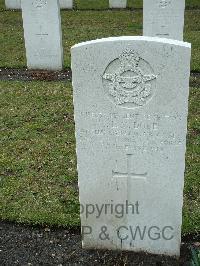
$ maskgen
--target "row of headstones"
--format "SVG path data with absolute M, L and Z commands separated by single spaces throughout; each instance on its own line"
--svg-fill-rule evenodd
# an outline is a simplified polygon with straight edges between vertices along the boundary
M 109 7 L 112 8 L 126 8 L 127 4 L 127 0 L 109 0 Z M 7 9 L 21 9 L 21 0 L 5 0 L 5 4 Z M 59 0 L 60 8 L 63 9 L 72 9 L 73 7 L 73 0 Z M 38 1 L 41 2 L 43 1 Z
M 63 49 L 62 44 L 61 21 L 59 4 L 57 0 L 40 1 L 36 0 L 21 0 L 24 32 L 26 50 L 27 64 L 28 68 L 35 69 L 39 69 L 60 70 L 63 66 Z M 165 1 L 144 0 L 143 31 L 143 35 L 148 36 L 154 36 L 174 39 L 179 40 L 183 40 L 184 16 L 185 4 L 185 0 Z
M 81 43 L 72 47 L 72 66 L 74 107 L 76 128 L 76 146 L 77 156 L 83 242 L 83 248 L 95 248 L 143 251 L 152 253 L 179 256 L 180 252 L 184 177 L 187 123 L 191 45 L 183 42 L 184 0 L 144 0 L 144 34 L 151 37 L 125 37 L 109 38 Z M 58 2 L 54 0 L 43 1 L 31 0 L 22 0 L 23 19 L 28 65 L 33 68 L 62 68 L 62 44 L 59 8 Z

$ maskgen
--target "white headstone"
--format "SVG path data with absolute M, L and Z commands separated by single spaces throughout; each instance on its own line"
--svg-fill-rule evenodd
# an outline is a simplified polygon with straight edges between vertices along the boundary
M 6 9 L 21 9 L 21 0 L 5 0 L 5 3 Z
M 143 0 L 143 35 L 148 36 L 168 38 L 178 40 L 183 40 L 184 20 L 185 0 Z
M 63 9 L 73 9 L 73 0 L 59 0 L 60 8 Z
M 126 8 L 127 4 L 127 0 L 109 0 L 109 7 L 112 8 Z
M 187 122 L 191 46 L 187 43 L 166 39 L 150 37 L 118 37 L 98 40 L 75 45 L 72 49 L 72 65 L 77 151 L 77 155 L 83 241 L 83 247 L 141 251 L 159 254 L 178 255 L 180 251 L 183 193 Z
M 57 0 L 21 0 L 22 11 L 24 32 L 26 50 L 27 64 L 28 68 L 35 69 L 39 69 L 58 70 L 62 69 L 63 61 L 62 34 L 61 29 L 60 8 Z
M 5 4 L 7 9 L 21 9 L 21 0 L 5 0 Z M 59 0 L 59 4 L 61 9 L 73 9 L 73 0 Z

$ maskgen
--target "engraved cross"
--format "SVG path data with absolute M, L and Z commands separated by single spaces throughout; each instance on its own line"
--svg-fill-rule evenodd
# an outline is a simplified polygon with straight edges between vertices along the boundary
M 127 171 L 124 173 L 112 171 L 112 177 L 115 178 L 127 178 L 127 195 L 129 198 L 131 186 L 131 180 L 135 179 L 138 180 L 146 180 L 147 174 L 147 172 L 146 172 L 142 174 L 138 174 L 131 171 L 131 164 L 132 154 L 127 154 Z
M 41 41 L 43 36 L 48 36 L 49 34 L 45 32 L 43 34 L 43 27 L 41 24 L 39 27 L 39 33 L 36 33 L 36 37 L 37 36 L 41 37 Z
M 38 36 L 48 36 L 48 33 L 37 33 L 39 34 L 35 34 Z

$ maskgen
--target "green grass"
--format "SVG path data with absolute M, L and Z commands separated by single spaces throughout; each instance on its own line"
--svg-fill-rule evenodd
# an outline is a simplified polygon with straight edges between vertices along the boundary
M 0 0 L 0 11 L 4 9 L 5 9 L 5 4 L 4 3 L 5 1 L 4 0 Z
M 72 90 L 70 83 L 54 82 L 12 82 L 0 81 L 1 97 L 0 99 L 2 131 L 2 149 L 1 156 L 2 172 L 0 184 L 0 218 L 22 222 L 37 224 L 62 225 L 79 225 L 77 180 L 73 115 Z M 200 104 L 198 100 L 200 96 L 200 90 L 196 88 L 191 88 L 190 97 L 190 101 L 186 166 L 186 172 L 184 196 L 183 234 L 200 231 L 200 205 L 199 160 L 200 150 L 199 145 L 200 140 L 198 136 L 200 130 L 200 126 L 198 118 L 200 108 Z
M 83 10 L 86 9 L 108 9 L 109 7 L 109 0 L 76 0 L 75 3 L 75 8 Z M 131 8 L 142 8 L 143 6 L 143 1 L 141 0 L 128 0 L 128 7 Z
M 188 131 L 187 149 L 186 160 L 185 188 L 184 207 L 184 232 L 188 233 L 192 231 L 200 231 L 200 118 L 199 120 L 200 114 L 200 88 L 193 88 L 190 92 L 189 108 Z
M 137 11 L 133 12 L 129 10 L 123 11 L 117 11 L 62 11 L 62 28 L 63 36 L 64 58 L 64 63 L 65 67 L 70 67 L 70 47 L 75 44 L 84 41 L 111 36 L 134 35 L 142 35 L 142 11 Z M 1 12 L 0 29 L 0 41 L 1 45 L 0 62 L 0 67 L 26 67 L 25 49 L 23 37 L 23 32 L 21 12 L 16 12 L 8 11 L 6 12 Z M 185 18 L 185 27 L 184 40 L 192 43 L 192 70 L 196 70 L 200 71 L 200 14 L 200 10 L 187 10 Z
M 75 8 L 80 9 L 105 9 L 109 7 L 109 0 L 76 0 L 74 1 L 75 5 Z M 131 8 L 142 8 L 143 6 L 143 0 L 128 0 L 128 7 Z M 199 0 L 186 0 L 186 8 L 200 8 L 200 4 Z
M 2 139 L 1 161 L 2 169 L 0 185 L 0 217 L 4 219 L 35 223 L 60 224 L 73 225 L 79 223 L 78 206 L 78 195 L 76 182 L 77 178 L 76 167 L 74 130 L 71 85 L 68 83 L 56 83 L 34 82 L 30 83 L 20 82 L 0 82 L 1 96 L 1 117 Z
M 80 9 L 107 9 L 109 5 L 108 2 L 108 0 L 85 0 L 87 1 L 81 0 L 76 0 L 75 3 L 75 8 Z
M 75 3 L 75 7 L 79 9 L 105 9 L 109 7 L 109 0 L 76 0 Z M 133 8 L 142 8 L 143 6 L 143 0 L 128 0 L 128 7 Z M 199 0 L 186 0 L 186 8 L 200 8 L 200 4 Z

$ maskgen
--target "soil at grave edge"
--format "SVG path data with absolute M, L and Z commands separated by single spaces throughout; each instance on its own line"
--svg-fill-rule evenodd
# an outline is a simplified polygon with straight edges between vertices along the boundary
M 142 253 L 109 251 L 91 250 L 84 250 L 81 246 L 81 237 L 79 228 L 53 228 L 36 226 L 32 226 L 8 222 L 4 221 L 0 221 L 0 266 L 27 265 L 55 265 L 59 266 L 70 265 L 119 265 L 168 266 L 180 265 L 185 266 L 190 265 L 191 256 L 189 247 L 192 245 L 200 249 L 200 243 L 196 241 L 198 236 L 189 236 L 184 238 L 181 247 L 181 255 L 179 261 L 178 259 L 164 256 L 150 255 Z
M 1 68 L 0 66 L 0 80 L 15 81 L 71 81 L 72 79 L 72 73 L 70 68 L 65 68 L 65 69 L 61 71 L 57 71 L 37 70 L 29 70 L 25 68 Z M 200 88 L 200 72 L 196 71 L 192 71 L 194 72 L 191 72 L 190 82 L 190 86 Z
M 21 81 L 44 81 L 71 81 L 72 76 L 71 69 L 69 68 L 67 68 L 61 71 L 57 71 L 37 70 L 30 70 L 23 68 L 0 68 L 0 80 L 5 80 L 14 81 L 18 80 Z

